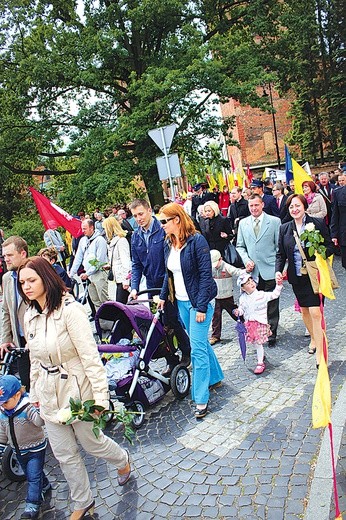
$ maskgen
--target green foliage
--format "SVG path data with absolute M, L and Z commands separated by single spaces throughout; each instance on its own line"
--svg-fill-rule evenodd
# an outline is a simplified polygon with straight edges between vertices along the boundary
M 220 98 L 223 102 L 231 97 L 254 106 L 264 106 L 256 88 L 271 77 L 264 66 L 261 50 L 254 42 L 254 35 L 271 32 L 272 18 L 278 0 L 215 1 L 190 2 L 179 0 L 135 0 L 130 3 L 88 0 L 78 4 L 65 0 L 58 2 L 7 1 L 1 18 L 0 99 L 0 164 L 17 172 L 44 164 L 51 171 L 75 170 L 77 174 L 69 180 L 63 178 L 54 183 L 58 202 L 71 212 L 89 208 L 89 204 L 104 206 L 119 200 L 119 191 L 123 200 L 131 180 L 140 175 L 144 180 L 152 202 L 162 198 L 161 184 L 158 180 L 155 158 L 160 152 L 148 136 L 148 130 L 175 122 L 179 125 L 171 150 L 194 162 L 196 152 L 200 153 L 206 140 L 218 138 L 220 131 L 231 141 L 231 121 L 222 121 L 216 108 Z M 60 155 L 65 154 L 65 165 Z M 84 8 L 83 17 L 78 13 Z
M 5 238 L 6 238 L 12 235 L 18 235 L 24 238 L 28 244 L 29 252 L 30 256 L 36 255 L 39 250 L 45 246 L 43 239 L 43 235 L 45 230 L 38 213 L 31 212 L 30 214 L 21 212 L 12 220 L 11 227 L 4 226 Z
M 81 421 L 93 422 L 93 432 L 97 439 L 102 431 L 106 426 L 107 422 L 107 416 L 112 415 L 114 420 L 123 424 L 124 426 L 124 436 L 132 445 L 133 443 L 134 432 L 131 426 L 135 412 L 127 411 L 123 405 L 113 411 L 111 410 L 107 410 L 103 407 L 95 404 L 95 400 L 88 400 L 83 403 L 78 399 L 69 398 L 70 411 L 64 410 L 60 410 L 58 414 L 62 414 L 61 419 L 66 424 L 70 424 L 77 419 Z
M 300 236 L 301 241 L 306 241 L 306 246 L 311 257 L 317 253 L 321 255 L 323 259 L 326 259 L 326 247 L 323 245 L 324 239 L 319 230 L 316 230 L 314 224 L 310 224 L 311 229 L 307 227 Z

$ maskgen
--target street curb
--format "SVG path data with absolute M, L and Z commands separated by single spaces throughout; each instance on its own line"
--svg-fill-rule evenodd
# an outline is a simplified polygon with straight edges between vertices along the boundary
M 325 428 L 313 478 L 310 492 L 308 505 L 305 513 L 304 520 L 329 520 L 330 516 L 330 510 L 333 488 L 332 468 L 331 459 L 329 433 L 329 429 Z M 340 391 L 333 408 L 331 421 L 333 428 L 334 454 L 336 465 L 342 437 L 345 422 L 346 398 L 346 381 Z

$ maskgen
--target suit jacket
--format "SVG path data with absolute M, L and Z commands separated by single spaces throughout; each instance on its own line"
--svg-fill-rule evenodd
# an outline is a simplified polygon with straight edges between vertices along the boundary
M 280 206 L 278 207 L 279 211 L 279 217 L 281 221 L 282 223 L 287 216 L 288 212 L 286 205 L 286 204 L 288 197 L 289 196 L 284 195 L 283 196 L 280 202 Z
M 327 217 L 326 215 L 327 220 L 326 224 L 330 224 L 331 220 L 332 210 L 332 203 L 334 190 L 334 186 L 329 182 L 326 186 L 319 185 L 318 194 L 319 192 L 322 196 L 326 204 L 327 210 Z
M 23 335 L 24 333 L 24 315 L 28 305 L 21 299 L 17 310 L 16 305 L 15 281 L 12 276 L 12 271 L 6 272 L 3 277 L 3 293 L 2 316 L 2 322 L 1 343 L 13 342 L 17 348 L 21 345 L 18 323 L 20 324 Z
M 256 238 L 253 228 L 252 216 L 242 219 L 239 223 L 237 242 L 237 249 L 245 265 L 250 259 L 256 264 L 252 275 L 255 277 L 260 275 L 263 280 L 273 280 L 275 277 L 275 263 L 278 246 L 279 233 L 281 222 L 279 218 L 267 214 L 263 212 L 263 218 L 258 236 Z
M 279 209 L 277 205 L 275 197 L 271 195 L 265 194 L 264 194 L 262 198 L 262 199 L 264 203 L 264 212 L 272 216 L 279 217 L 280 215 Z
M 287 259 L 288 265 L 287 274 L 289 283 L 294 284 L 299 283 L 301 277 L 297 276 L 294 261 L 294 253 L 296 242 L 293 233 L 296 228 L 295 222 L 293 221 L 281 225 L 280 230 L 278 252 L 276 258 L 276 264 L 275 271 L 282 272 L 284 268 Z M 333 254 L 334 249 L 328 229 L 323 219 L 311 217 L 306 213 L 306 223 L 314 223 L 316 229 L 319 230 L 324 238 L 324 244 L 327 249 L 327 256 Z M 305 247 L 304 251 L 308 260 L 314 259 L 314 256 L 310 257 L 306 248 Z
M 332 238 L 337 238 L 340 246 L 346 246 L 346 185 L 333 191 L 333 196 L 332 215 L 330 229 Z

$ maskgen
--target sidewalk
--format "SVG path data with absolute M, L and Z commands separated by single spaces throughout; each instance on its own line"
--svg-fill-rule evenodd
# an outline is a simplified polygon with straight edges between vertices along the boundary
M 263 375 L 257 377 L 252 373 L 257 355 L 249 348 L 245 365 L 241 357 L 233 321 L 226 319 L 222 336 L 228 341 L 216 346 L 215 350 L 225 373 L 224 385 L 211 392 L 210 411 L 203 421 L 197 422 L 193 417 L 193 408 L 190 400 L 176 401 L 170 393 L 160 403 L 149 410 L 144 425 L 130 449 L 134 470 L 130 481 L 123 489 L 117 486 L 116 469 L 87 455 L 85 459 L 88 469 L 96 502 L 96 518 L 104 520 L 218 519 L 257 520 L 308 520 L 311 508 L 315 508 L 314 520 L 328 520 L 331 500 L 330 462 L 324 440 L 320 451 L 323 430 L 311 429 L 311 400 L 316 377 L 315 358 L 307 354 L 308 338 L 304 337 L 305 328 L 298 313 L 293 310 L 293 298 L 290 286 L 286 285 L 281 299 L 279 338 L 276 348 L 266 349 L 268 367 Z M 329 370 L 333 400 L 333 419 L 335 447 L 341 446 L 341 455 L 345 453 L 345 441 L 341 437 L 345 414 L 345 405 L 346 345 L 344 340 L 346 333 L 346 292 L 345 273 L 336 257 L 335 268 L 342 286 L 337 292 L 337 300 L 326 302 L 326 315 L 329 344 Z M 47 473 L 54 487 L 50 499 L 44 506 L 43 519 L 68 519 L 71 506 L 67 486 L 56 460 L 49 454 L 47 460 Z M 20 516 L 25 498 L 25 484 L 11 483 L 0 475 L 0 520 L 12 520 Z M 114 425 L 107 432 L 125 447 L 125 442 Z M 340 458 L 338 467 L 340 495 L 342 490 L 342 470 L 345 466 L 345 458 Z M 316 501 L 322 491 L 326 494 L 323 504 L 319 506 Z

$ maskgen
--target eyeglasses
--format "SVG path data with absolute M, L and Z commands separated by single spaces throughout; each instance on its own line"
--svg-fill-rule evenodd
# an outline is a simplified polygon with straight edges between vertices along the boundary
M 176 217 L 170 217 L 166 219 L 160 219 L 160 221 L 161 225 L 165 225 L 166 224 L 170 221 L 174 219 Z

